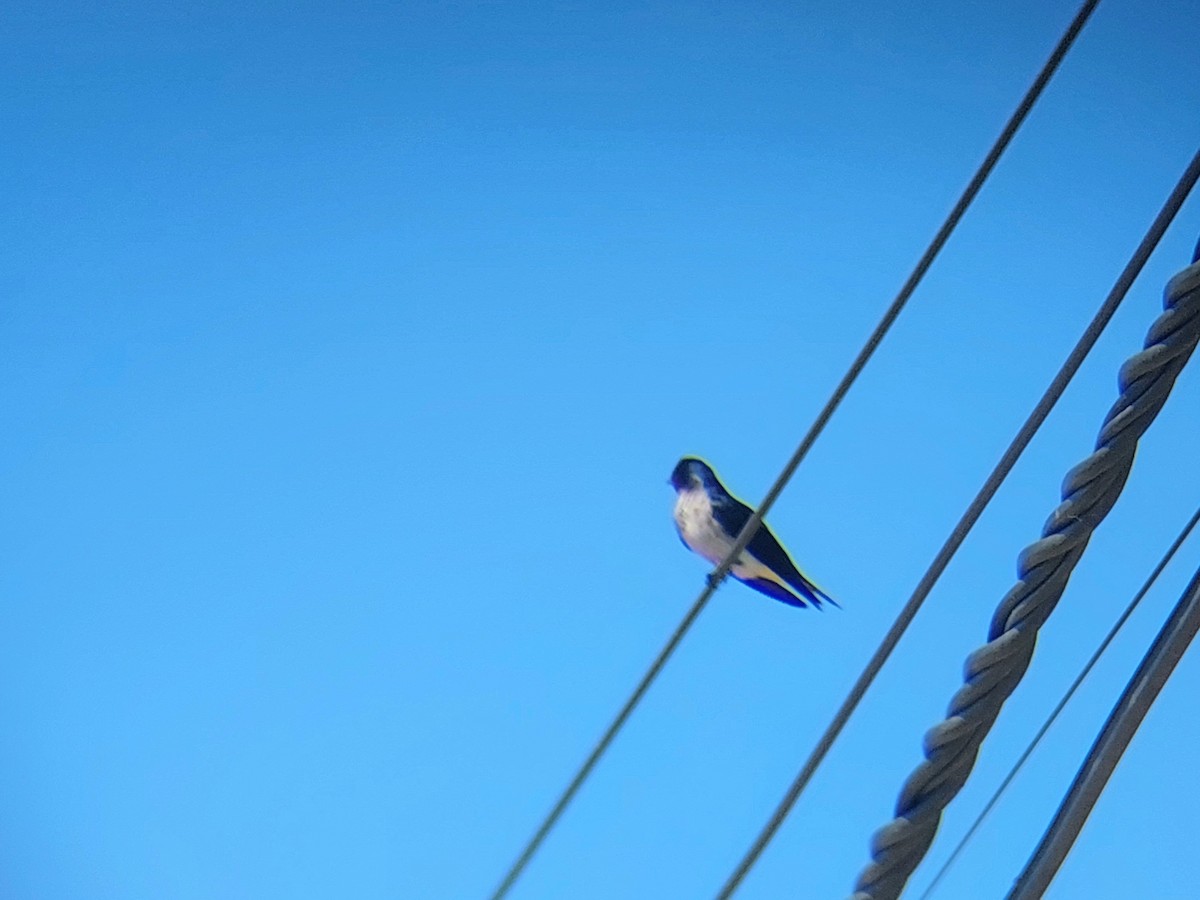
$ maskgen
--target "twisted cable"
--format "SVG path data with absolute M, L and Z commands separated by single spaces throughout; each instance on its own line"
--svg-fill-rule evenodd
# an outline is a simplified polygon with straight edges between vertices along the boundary
M 944 809 L 965 783 L 984 739 L 1030 663 L 1039 630 L 1057 604 L 1094 531 L 1116 503 L 1130 473 L 1138 441 L 1162 409 L 1178 375 L 1200 341 L 1200 263 L 1194 263 L 1171 280 L 1164 291 L 1164 310 L 1149 330 L 1143 349 L 1125 362 L 1119 374 L 1120 396 L 1105 418 L 1093 454 L 1066 474 L 1062 490 L 1063 501 L 1045 523 L 1042 538 L 1024 549 L 1018 559 L 1018 581 L 1000 603 L 991 622 L 988 643 L 969 656 L 964 667 L 964 684 L 951 700 L 946 719 L 925 733 L 924 759 L 906 781 L 896 805 L 896 817 L 872 836 L 871 861 L 860 873 L 852 900 L 891 900 L 897 898 L 934 839 Z

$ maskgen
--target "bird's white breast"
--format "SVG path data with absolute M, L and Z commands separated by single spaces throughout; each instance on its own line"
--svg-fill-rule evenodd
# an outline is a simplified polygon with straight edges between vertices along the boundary
M 715 565 L 723 561 L 733 547 L 736 536 L 728 536 L 715 519 L 710 498 L 703 489 L 679 491 L 674 509 L 674 519 L 681 538 L 691 550 Z M 746 551 L 738 559 L 731 568 L 732 574 L 743 579 L 763 578 L 782 583 L 779 576 Z
M 733 540 L 726 535 L 714 518 L 711 500 L 703 489 L 679 491 L 674 509 L 674 519 L 681 538 L 690 549 L 714 564 L 718 564 L 726 556 L 733 545 Z

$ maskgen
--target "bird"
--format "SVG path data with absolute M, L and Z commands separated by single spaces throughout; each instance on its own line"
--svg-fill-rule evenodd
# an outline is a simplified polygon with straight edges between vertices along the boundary
M 735 497 L 724 487 L 709 464 L 697 457 L 683 457 L 676 465 L 669 480 L 677 494 L 673 515 L 680 539 L 687 548 L 715 565 L 723 561 L 732 549 L 740 532 L 752 515 L 751 508 Z M 806 607 L 809 603 L 819 610 L 824 602 L 840 606 L 802 573 L 764 521 L 755 532 L 744 551 L 729 569 L 734 578 L 769 597 L 795 607 Z

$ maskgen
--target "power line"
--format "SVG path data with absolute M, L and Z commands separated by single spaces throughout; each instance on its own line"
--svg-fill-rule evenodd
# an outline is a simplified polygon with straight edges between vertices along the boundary
M 1107 325 L 1200 174 L 1200 156 L 1199 152 L 1193 159 L 1077 344 L 951 533 L 851 689 L 767 823 L 718 894 L 719 900 L 727 900 L 735 891 L 778 830 L 919 610 L 951 559 L 1058 400 Z
M 759 527 L 772 506 L 800 465 L 902 311 L 1005 151 L 1099 1 L 1086 0 L 1024 96 L 914 268 L 759 506 L 745 525 L 727 556 L 712 572 L 706 585 L 643 677 L 512 865 L 492 896 L 492 900 L 502 900 L 515 883 L 682 640 Z
M 1143 350 L 1127 360 L 1120 370 L 1120 396 L 1103 421 L 1094 453 L 1066 474 L 1062 491 L 1063 501 L 1043 526 L 1043 537 L 1022 551 L 1017 560 L 1019 579 L 1001 601 L 992 619 L 987 643 L 969 656 L 964 668 L 965 683 L 951 700 L 946 718 L 927 732 L 922 745 L 926 759 L 906 780 L 896 804 L 895 818 L 872 836 L 872 861 L 859 875 L 853 900 L 895 900 L 932 843 L 944 809 L 968 779 L 981 744 L 1030 663 L 1038 631 L 1057 604 L 1094 531 L 1117 502 L 1131 470 L 1139 439 L 1163 408 L 1178 375 L 1200 341 L 1200 263 L 1194 263 L 1169 281 L 1164 292 L 1164 311 L 1150 327 Z M 1200 175 L 1200 152 L 1196 154 L 1151 230 L 1160 235 Z M 1142 242 L 1147 254 L 1158 238 Z
M 1200 509 L 1197 509 L 1170 546 L 1054 708 L 1000 783 L 937 873 L 920 896 L 919 900 L 930 900 L 938 885 L 951 868 L 1014 779 L 1124 625 L 1150 590 L 1200 520 Z
M 1114 770 L 1152 704 L 1200 628 L 1200 570 L 1198 570 L 1142 661 L 1110 715 L 1052 822 L 1009 895 L 1007 900 L 1037 900 L 1042 897 L 1072 846 Z

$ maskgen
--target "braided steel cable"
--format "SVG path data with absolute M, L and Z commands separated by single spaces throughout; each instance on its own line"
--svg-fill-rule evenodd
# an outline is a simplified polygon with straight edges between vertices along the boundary
M 1044 525 L 1042 538 L 1024 549 L 1018 559 L 1019 580 L 1001 602 L 992 619 L 987 644 L 968 656 L 964 669 L 965 684 L 952 698 L 946 719 L 925 734 L 925 759 L 906 781 L 896 805 L 896 818 L 873 835 L 871 849 L 873 861 L 860 873 L 852 900 L 891 900 L 897 898 L 931 844 L 944 809 L 967 781 L 983 740 L 1031 661 L 1038 631 L 1054 609 L 1091 536 L 1115 504 L 1130 473 L 1139 439 L 1162 409 L 1178 375 L 1200 341 L 1200 263 L 1194 263 L 1170 280 L 1164 292 L 1164 311 L 1149 329 L 1143 350 L 1126 361 L 1119 374 L 1120 396 L 1104 420 L 1093 454 L 1067 474 L 1062 491 L 1063 501 Z

